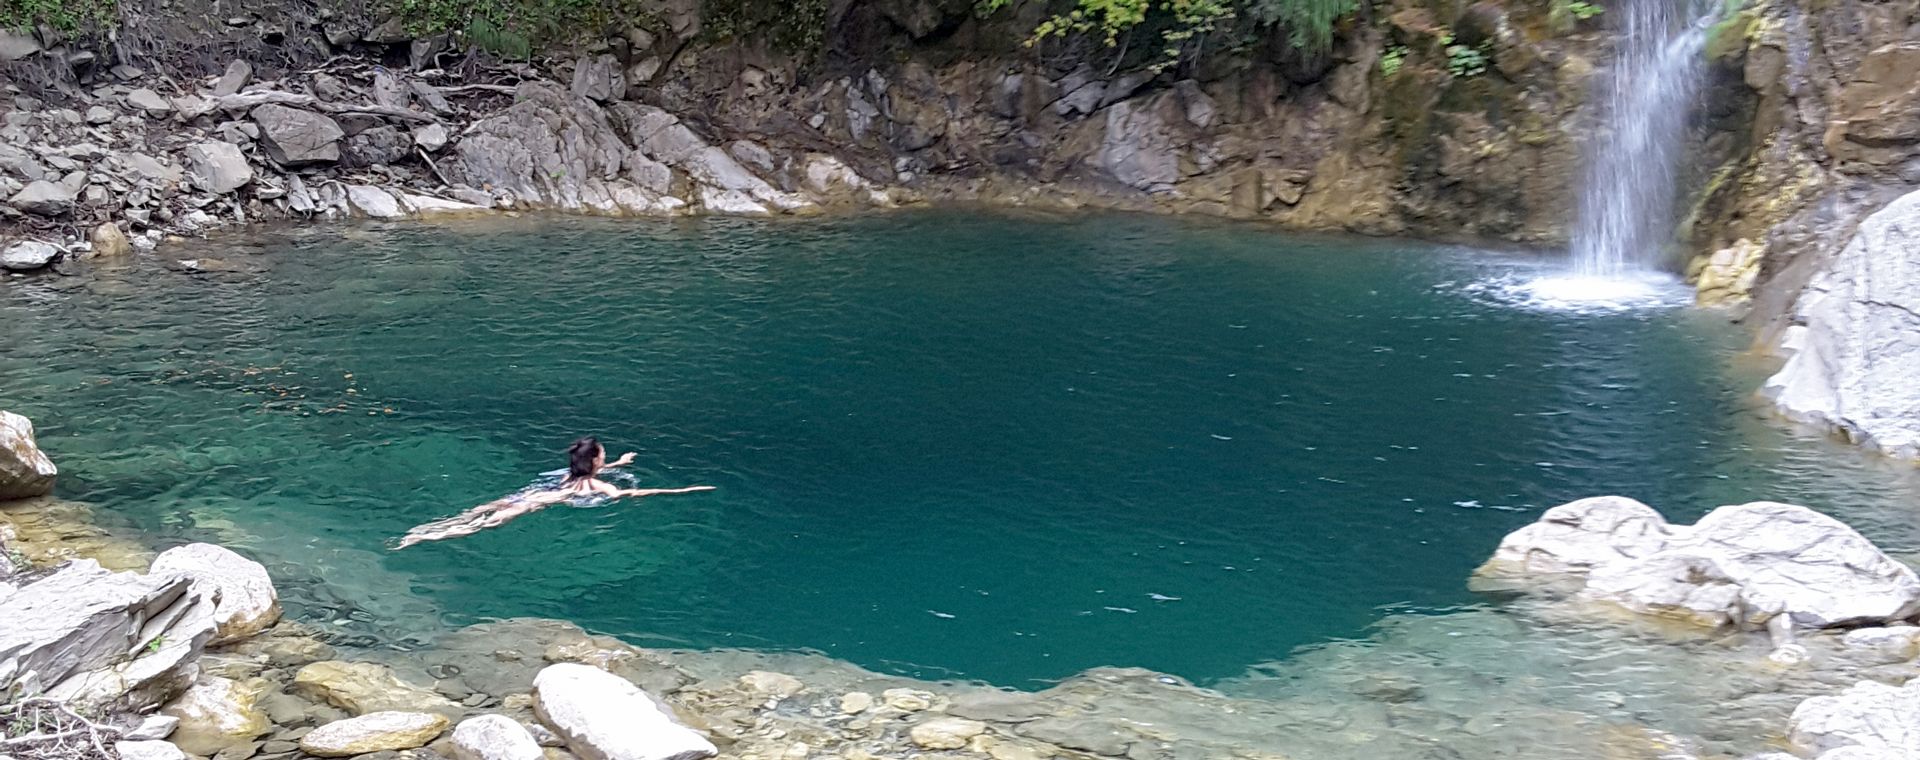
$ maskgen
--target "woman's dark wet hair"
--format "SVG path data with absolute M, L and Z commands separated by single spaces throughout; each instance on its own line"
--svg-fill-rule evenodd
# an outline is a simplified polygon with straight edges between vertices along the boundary
M 588 436 L 579 439 L 568 447 L 567 452 L 569 459 L 569 480 L 576 480 L 594 475 L 595 458 L 603 453 L 603 447 L 594 437 Z

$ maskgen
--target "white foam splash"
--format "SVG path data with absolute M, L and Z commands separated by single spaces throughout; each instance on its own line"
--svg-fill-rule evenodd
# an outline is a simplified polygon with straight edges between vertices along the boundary
M 1478 299 L 1495 305 L 1548 311 L 1599 314 L 1682 307 L 1691 302 L 1692 293 L 1678 277 L 1664 273 L 1640 272 L 1608 277 L 1576 274 L 1563 271 L 1548 271 L 1532 273 L 1505 273 L 1463 286 L 1462 291 Z

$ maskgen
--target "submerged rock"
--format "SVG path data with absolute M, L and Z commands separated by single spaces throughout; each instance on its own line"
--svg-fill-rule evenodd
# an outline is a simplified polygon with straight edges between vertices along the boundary
M 1812 280 L 1797 305 L 1798 325 L 1787 329 L 1780 348 L 1791 356 L 1781 370 L 1765 383 L 1765 391 L 1785 414 L 1795 418 L 1830 427 L 1901 458 L 1920 458 L 1920 372 L 1920 256 L 1911 255 L 1920 245 L 1920 191 L 1905 195 L 1867 218 L 1846 246 Z
M 451 717 L 461 716 L 465 709 L 429 689 L 404 682 L 384 665 L 360 662 L 324 661 L 309 664 L 297 672 L 292 689 L 297 693 L 332 705 L 357 715 L 383 711 L 430 712 Z
M 58 470 L 48 457 L 37 447 L 33 426 L 29 418 L 10 412 L 0 410 L 0 501 L 45 495 L 51 492 Z
M 1570 577 L 1584 596 L 1615 602 L 1637 612 L 1674 617 L 1709 626 L 1732 625 L 1753 628 L 1784 614 L 1793 626 L 1817 628 L 1902 621 L 1920 612 L 1920 577 L 1841 522 L 1801 506 L 1763 502 L 1717 508 L 1692 526 L 1671 526 L 1645 505 L 1615 496 L 1577 501 L 1548 511 L 1539 521 L 1507 536 L 1494 557 L 1476 572 L 1478 586 L 1552 582 Z
M 716 755 L 718 750 L 706 738 L 675 721 L 664 709 L 632 683 L 599 669 L 586 665 L 563 663 L 545 667 L 534 681 L 534 708 L 539 718 L 565 739 L 570 750 L 588 760 L 695 760 Z
M 299 742 L 300 749 L 309 754 L 321 757 L 346 757 L 384 751 L 411 749 L 425 745 L 445 731 L 451 722 L 445 717 L 437 714 L 392 711 L 380 711 L 323 725 L 304 735 Z
M 183 574 L 212 590 L 216 600 L 215 617 L 218 628 L 212 644 L 230 643 L 253 636 L 279 620 L 281 612 L 276 590 L 264 566 L 217 545 L 197 543 L 173 548 L 161 553 L 153 562 L 151 572 Z

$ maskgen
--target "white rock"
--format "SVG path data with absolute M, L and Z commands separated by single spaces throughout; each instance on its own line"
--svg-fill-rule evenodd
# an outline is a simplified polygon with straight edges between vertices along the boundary
M 565 663 L 548 666 L 539 673 L 534 682 L 534 707 L 539 718 L 566 740 L 571 751 L 587 760 L 696 760 L 717 754 L 716 748 L 704 737 L 677 722 L 650 697 L 626 680 L 587 665 Z
M 46 180 L 36 180 L 29 183 L 9 199 L 9 204 L 20 210 L 44 216 L 59 216 L 69 211 L 79 193 L 77 189 Z
M 213 544 L 195 543 L 163 551 L 154 561 L 149 572 L 182 574 L 211 589 L 216 600 L 215 617 L 218 628 L 212 644 L 228 643 L 251 637 L 279 620 L 281 611 L 273 583 L 264 566 L 227 549 Z
M 771 215 L 770 211 L 744 192 L 719 188 L 709 185 L 701 187 L 699 193 L 702 208 L 711 213 L 738 215 Z
M 439 714 L 392 711 L 381 711 L 334 722 L 318 727 L 301 738 L 299 742 L 301 751 L 320 757 L 346 757 L 383 751 L 410 749 L 423 746 L 444 732 L 450 724 L 447 718 Z
M 787 674 L 767 671 L 749 671 L 738 679 L 740 684 L 749 691 L 779 698 L 786 698 L 798 693 L 804 689 L 804 685 L 799 679 Z
M 541 760 L 544 756 L 543 750 L 534 736 L 518 722 L 501 715 L 481 715 L 462 721 L 455 729 L 452 736 L 454 760 Z
M 173 107 L 169 100 L 149 88 L 140 88 L 132 91 L 126 97 L 126 103 L 131 107 L 145 111 L 152 115 L 164 115 L 171 111 Z
M 129 730 L 122 738 L 134 741 L 158 740 L 165 739 L 175 731 L 180 722 L 179 718 L 165 715 L 153 715 L 145 717 L 136 727 Z
M 464 712 L 462 708 L 432 690 L 403 681 L 388 667 L 375 663 L 335 661 L 310 662 L 295 674 L 292 692 L 309 699 L 333 705 L 356 715 L 382 711 L 430 712 L 456 718 Z
M 413 214 L 424 216 L 451 214 L 468 214 L 488 212 L 491 208 L 452 200 L 401 192 L 398 196 L 402 205 Z
M 1765 391 L 1788 416 L 1834 427 L 1896 456 L 1920 459 L 1920 381 L 1920 311 L 1920 256 L 1911 255 L 1920 247 L 1920 192 L 1907 194 L 1865 219 L 1847 245 L 1811 281 L 1795 309 L 1802 327 L 1792 328 L 1791 356 L 1783 368 L 1766 382 Z
M 823 194 L 839 191 L 849 191 L 867 189 L 872 184 L 859 175 L 837 158 L 822 154 L 809 154 L 804 169 L 804 174 L 806 187 L 816 193 Z
M 270 731 L 272 727 L 259 701 L 266 686 L 264 681 L 239 682 L 227 678 L 202 674 L 185 693 L 164 708 L 165 715 L 176 720 L 172 736 L 174 742 L 197 755 L 213 755 L 226 748 L 250 741 Z
M 1920 577 L 1842 523 L 1805 507 L 1769 502 L 1720 507 L 1692 526 L 1671 526 L 1636 501 L 1589 499 L 1550 509 L 1539 521 L 1510 535 L 1479 574 L 1510 580 L 1554 582 L 1572 576 L 1586 596 L 1613 601 L 1637 611 L 1677 617 L 1710 626 L 1732 624 L 1755 628 L 1784 613 L 1795 627 L 1827 627 L 1881 623 L 1906 619 L 1920 611 Z
M 1920 655 L 1920 627 L 1909 625 L 1861 628 L 1846 632 L 1842 637 L 1843 644 L 1850 650 L 1863 652 L 1875 656 L 1880 662 L 1889 663 L 1911 660 Z
M 1850 746 L 1893 751 L 1901 757 L 1920 757 L 1920 678 L 1899 688 L 1872 681 L 1861 681 L 1838 695 L 1809 698 L 1795 709 L 1790 719 L 1790 742 L 1797 751 L 1826 758 L 1829 752 Z
M 33 423 L 22 415 L 0 410 L 0 501 L 44 495 L 50 493 L 58 473 L 56 466 L 37 446 Z
M 346 189 L 348 199 L 355 210 L 370 217 L 381 219 L 391 219 L 404 217 L 406 213 L 392 194 L 377 187 L 366 185 L 349 185 Z
M 871 694 L 864 692 L 851 692 L 842 696 L 839 702 L 839 709 L 844 714 L 858 714 L 871 708 L 874 703 L 874 698 Z
M 187 756 L 180 748 L 166 741 L 152 740 L 115 741 L 114 748 L 122 760 L 186 760 Z
M 415 128 L 412 132 L 413 141 L 422 149 L 430 153 L 439 151 L 449 143 L 449 136 L 445 127 L 436 123 Z
M 0 269 L 12 271 L 29 271 L 47 266 L 60 256 L 62 252 L 61 248 L 50 243 L 29 240 L 15 243 L 0 251 Z
M 1673 537 L 1669 524 L 1656 510 L 1640 502 L 1622 496 L 1602 496 L 1582 499 L 1549 509 L 1535 522 L 1506 536 L 1481 572 L 1494 574 L 1509 573 L 1541 574 L 1582 573 L 1602 565 L 1648 556 L 1663 549 Z
M 109 572 L 92 559 L 72 561 L 49 576 L 23 587 L 0 601 L 0 682 L 0 692 L 35 693 L 79 703 L 138 711 L 156 707 L 186 689 L 197 673 L 197 657 L 214 630 L 211 600 L 196 592 L 185 578 Z

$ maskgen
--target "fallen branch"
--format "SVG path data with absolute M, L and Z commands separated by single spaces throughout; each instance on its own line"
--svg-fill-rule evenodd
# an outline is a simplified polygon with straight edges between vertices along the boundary
M 437 86 L 433 88 L 444 94 L 458 94 L 473 91 L 485 91 L 511 95 L 515 93 L 517 88 L 513 86 L 481 83 L 453 86 Z
M 435 123 L 438 119 L 422 112 L 374 104 L 364 105 L 349 105 L 324 101 L 312 95 L 282 91 L 268 90 L 206 98 L 207 105 L 189 117 L 199 117 L 215 110 L 230 111 L 245 111 L 261 105 L 270 104 L 307 107 L 334 114 L 354 114 L 379 116 L 414 122 Z

